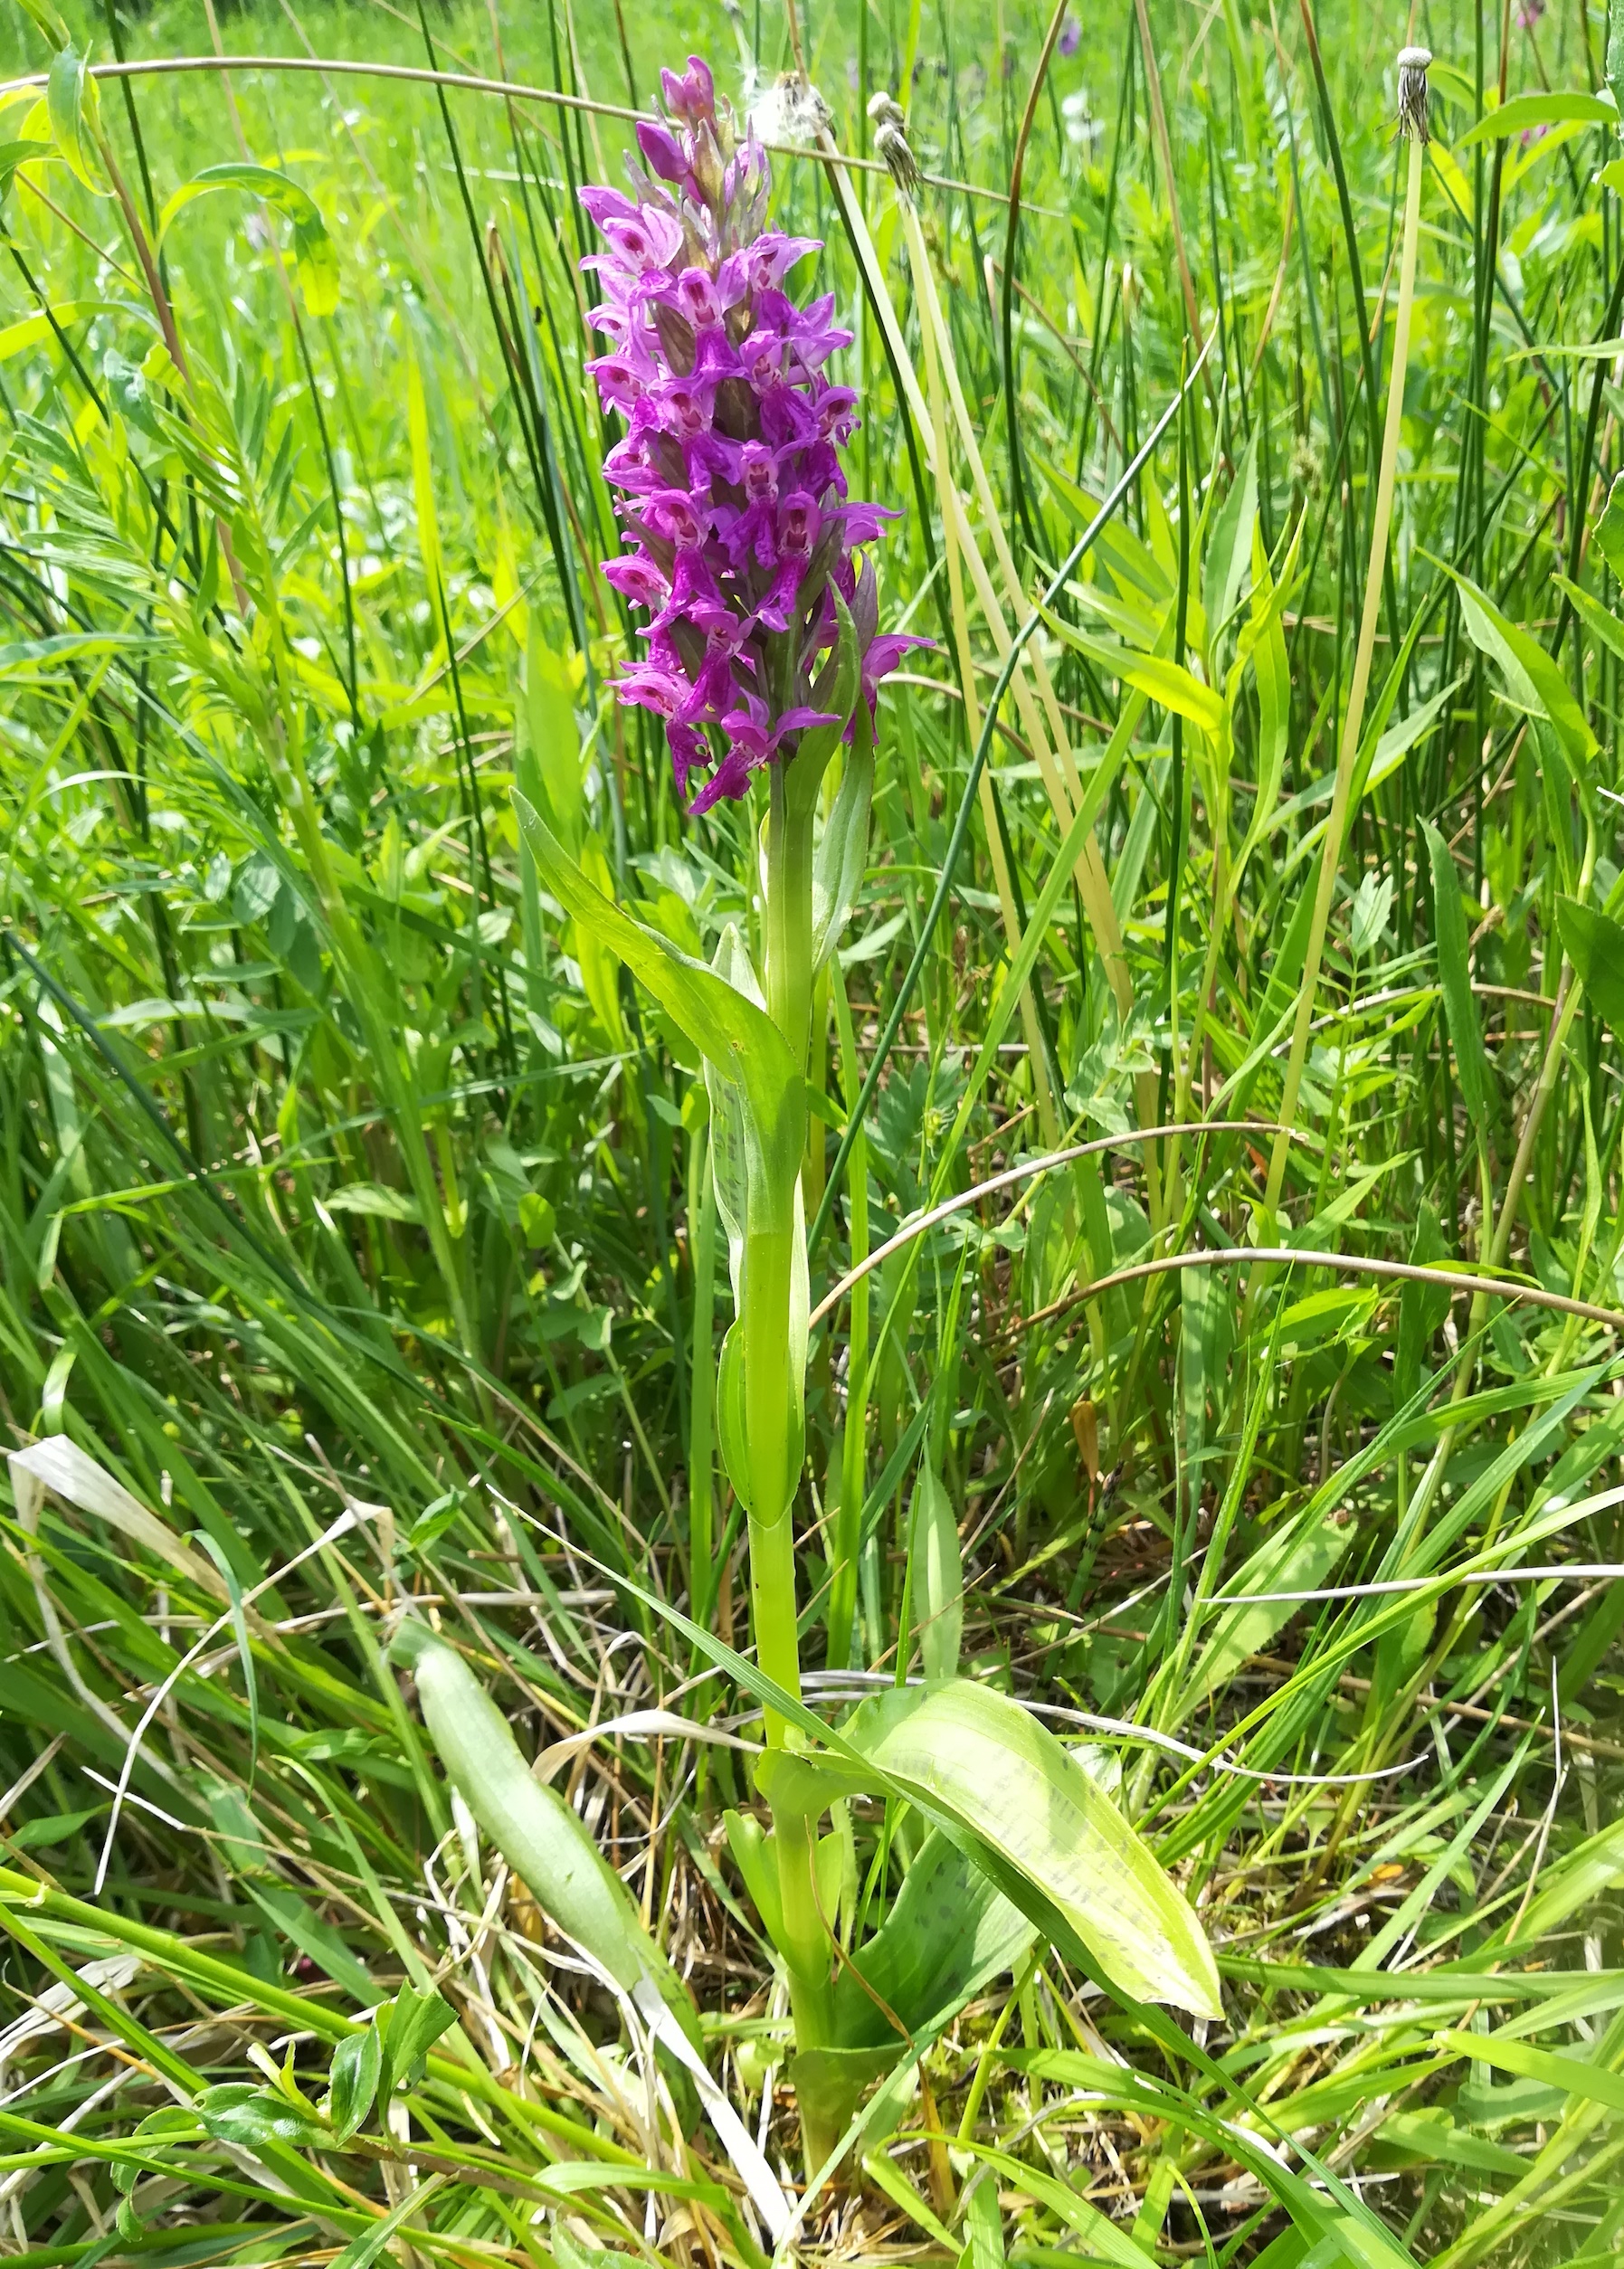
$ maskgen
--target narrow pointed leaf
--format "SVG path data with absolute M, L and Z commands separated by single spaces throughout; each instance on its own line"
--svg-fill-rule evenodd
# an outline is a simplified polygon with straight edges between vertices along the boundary
M 1596 1009 L 1616 1033 L 1624 1036 L 1624 925 L 1573 898 L 1558 899 L 1558 925 L 1562 945 Z
M 1481 1130 L 1488 1106 L 1488 1076 L 1475 999 L 1471 990 L 1467 938 L 1454 860 L 1439 831 L 1429 821 L 1422 821 L 1430 862 L 1436 917 L 1439 970 L 1450 1041 L 1454 1051 L 1462 1098 L 1472 1125 Z

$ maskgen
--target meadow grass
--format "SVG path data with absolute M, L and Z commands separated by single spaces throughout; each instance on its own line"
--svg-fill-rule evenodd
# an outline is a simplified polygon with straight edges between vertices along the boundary
M 793 1557 L 803 1699 L 838 1741 L 864 1695 L 953 1664 L 1058 1733 L 1193 1905 L 1218 1962 L 1223 2016 L 1190 2017 L 1122 1990 L 1075 1930 L 965 1886 L 923 1799 L 837 1794 L 812 1882 L 841 1987 L 881 1917 L 975 1900 L 983 1959 L 919 2025 L 879 2005 L 848 2070 L 857 2112 L 789 2244 L 831 2259 L 1348 2264 L 1602 2262 L 1624 2250 L 1619 1673 L 1624 951 L 1619 857 L 1623 256 L 1601 10 L 1135 5 L 1049 16 L 1020 0 L 574 6 L 84 9 L 58 29 L 44 5 L 6 17 L 0 262 L 0 1409 L 13 1460 L 0 1518 L 0 2252 L 31 2264 L 664 2260 L 760 2267 L 772 2246 L 746 2146 L 793 2201 L 805 2180 L 795 2106 L 820 2084 L 748 1862 L 764 1687 L 714 1371 L 729 1296 L 698 1053 L 538 866 L 513 793 L 556 817 L 584 878 L 693 957 L 758 915 L 760 800 L 684 815 L 660 726 L 609 691 L 633 622 L 596 567 L 617 548 L 575 190 L 618 172 L 660 66 L 700 51 L 774 142 L 775 223 L 819 238 L 861 405 L 851 487 L 900 514 L 877 551 L 881 626 L 929 635 L 880 692 L 870 843 L 850 926 L 813 991 L 803 1196 L 813 1313 Z M 451 1643 L 626 1887 L 616 1925 L 668 1956 L 726 2132 L 650 2011 L 504 1857 L 392 1642 L 405 1611 Z M 85 80 L 76 64 L 224 54 L 438 71 L 439 81 L 249 66 Z M 1397 51 L 1429 45 L 1432 139 L 1414 162 L 1395 135 Z M 886 168 L 902 132 L 925 177 L 911 200 Z

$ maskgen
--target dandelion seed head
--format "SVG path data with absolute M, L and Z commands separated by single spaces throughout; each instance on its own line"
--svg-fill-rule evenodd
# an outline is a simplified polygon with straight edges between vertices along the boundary
M 1402 49 L 1398 57 L 1399 132 L 1403 138 L 1425 144 L 1429 140 L 1428 100 L 1428 71 L 1433 59 L 1429 50 L 1412 46 Z

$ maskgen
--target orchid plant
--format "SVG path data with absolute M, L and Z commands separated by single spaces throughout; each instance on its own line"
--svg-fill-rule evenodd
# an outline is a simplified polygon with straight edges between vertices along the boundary
M 755 134 L 738 132 L 705 63 L 691 58 L 685 72 L 661 74 L 669 124 L 639 123 L 631 194 L 599 185 L 580 194 L 607 247 L 588 258 L 603 296 L 590 318 L 609 346 L 588 367 L 625 432 L 605 458 L 626 546 L 602 572 L 641 615 L 641 650 L 616 679 L 617 698 L 663 720 L 679 795 L 691 814 L 763 791 L 760 960 L 731 926 L 707 968 L 609 900 L 568 858 L 543 813 L 518 799 L 523 837 L 549 890 L 577 926 L 626 964 L 705 1057 L 715 1201 L 728 1235 L 736 1315 L 719 1353 L 716 1408 L 724 1462 L 748 1518 L 756 1688 L 764 1702 L 766 1747 L 755 1772 L 774 1825 L 735 1812 L 727 1820 L 734 1859 L 784 1964 L 799 2053 L 793 2067 L 810 2176 L 834 2154 L 861 2088 L 979 1981 L 1018 1957 L 1038 1928 L 1126 1997 L 1216 2012 L 1217 1978 L 1196 1918 L 1097 1783 L 1013 1701 L 957 1674 L 957 1639 L 926 1648 L 925 1685 L 875 1694 L 833 1731 L 801 1704 L 793 1511 L 803 1463 L 809 1296 L 801 1182 L 814 982 L 850 914 L 865 869 L 878 683 L 916 639 L 879 632 L 878 579 L 867 552 L 891 514 L 849 497 L 842 460 L 860 405 L 828 368 L 850 335 L 835 327 L 831 295 L 798 306 L 785 282 L 820 246 L 766 226 L 770 173 Z M 864 1947 L 848 1951 L 834 1934 L 848 1838 L 817 1830 L 855 1792 L 904 1800 L 934 1828 L 886 1922 Z M 957 1533 L 945 1512 L 932 1558 L 957 1560 Z

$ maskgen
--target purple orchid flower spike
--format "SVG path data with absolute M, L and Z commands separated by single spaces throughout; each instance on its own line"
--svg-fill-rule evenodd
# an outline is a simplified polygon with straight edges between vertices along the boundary
M 629 548 L 603 566 L 606 580 L 643 614 L 647 657 L 622 670 L 617 695 L 665 722 L 679 794 L 692 813 L 745 795 L 764 765 L 793 762 L 803 732 L 838 721 L 812 697 L 812 678 L 838 637 L 837 591 L 850 611 L 860 665 L 860 694 L 871 724 L 878 681 L 920 638 L 879 634 L 874 569 L 859 547 L 878 538 L 890 512 L 849 498 L 840 456 L 858 423 L 856 393 L 826 376 L 828 360 L 851 340 L 833 321 L 832 296 L 797 306 L 785 290 L 786 278 L 820 244 L 765 226 L 768 161 L 752 133 L 741 137 L 703 59 L 689 57 L 685 71 L 660 74 L 669 123 L 637 127 L 644 170 L 632 167 L 632 194 L 591 185 L 580 196 L 608 249 L 587 259 L 604 297 L 590 318 L 611 345 L 587 366 L 627 430 L 604 460 Z

